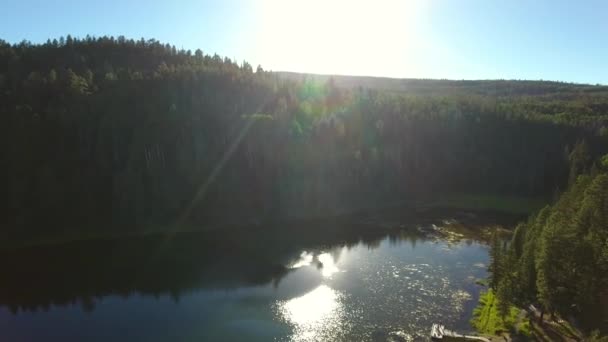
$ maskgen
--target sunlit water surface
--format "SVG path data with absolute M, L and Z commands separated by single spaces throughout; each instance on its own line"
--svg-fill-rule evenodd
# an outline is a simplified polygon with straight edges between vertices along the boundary
M 100 295 L 94 299 L 94 308 L 78 301 L 39 308 L 12 310 L 6 306 L 0 306 L 0 334 L 2 340 L 12 341 L 52 340 L 61 341 L 202 341 L 226 341 L 235 340 L 258 341 L 276 340 L 281 341 L 365 341 L 369 340 L 388 341 L 426 340 L 432 323 L 440 322 L 451 328 L 465 332 L 471 330 L 469 320 L 481 289 L 474 280 L 486 277 L 487 247 L 472 241 L 450 242 L 439 239 L 403 239 L 388 236 L 373 242 L 313 248 L 294 252 L 288 260 L 281 261 L 290 269 L 287 274 L 261 285 L 239 285 L 228 289 L 203 287 L 185 290 L 178 293 L 153 295 L 137 293 Z

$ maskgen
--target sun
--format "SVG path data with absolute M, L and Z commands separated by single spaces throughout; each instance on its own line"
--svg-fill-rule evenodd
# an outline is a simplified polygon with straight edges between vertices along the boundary
M 406 69 L 408 64 L 408 52 L 416 46 L 421 37 L 415 30 L 424 2 L 416 0 L 310 0 L 304 1 L 266 0 L 257 8 L 259 21 L 255 41 L 256 58 L 273 70 L 283 70 L 331 74 L 389 75 L 397 69 Z

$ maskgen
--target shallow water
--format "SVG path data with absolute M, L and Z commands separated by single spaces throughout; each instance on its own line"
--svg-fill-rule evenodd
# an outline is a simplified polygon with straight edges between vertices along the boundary
M 471 330 L 469 320 L 481 289 L 474 280 L 485 277 L 488 252 L 485 245 L 469 240 L 448 241 L 440 237 L 394 231 L 363 238 L 308 239 L 307 243 L 283 243 L 278 246 L 270 238 L 261 250 L 253 246 L 246 254 L 243 246 L 211 245 L 208 238 L 199 244 L 194 237 L 134 245 L 73 246 L 22 255 L 13 255 L 13 268 L 8 270 L 11 280 L 0 286 L 0 329 L 2 340 L 13 341 L 48 340 L 75 341 L 196 341 L 245 340 L 249 341 L 392 340 L 399 341 L 426 340 L 432 323 L 440 322 L 452 329 L 464 332 Z M 100 253 L 104 253 L 104 258 L 93 258 Z M 230 255 L 228 262 L 220 256 Z

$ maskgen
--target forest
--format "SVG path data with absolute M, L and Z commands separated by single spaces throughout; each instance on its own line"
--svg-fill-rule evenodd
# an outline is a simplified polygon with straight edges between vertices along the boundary
M 214 54 L 185 50 L 154 40 L 101 37 L 74 38 L 68 35 L 42 44 L 0 42 L 0 136 L 3 148 L 0 154 L 1 220 L 3 237 L 50 235 L 72 228 L 116 233 L 135 232 L 150 225 L 262 222 L 279 219 L 326 216 L 450 193 L 475 193 L 553 198 L 573 182 L 579 187 L 595 183 L 590 180 L 575 181 L 578 175 L 590 170 L 594 160 L 608 151 L 608 86 L 538 81 L 495 80 L 481 81 L 418 80 L 294 74 L 269 71 Z M 600 286 L 590 280 L 589 286 Z
M 553 318 L 557 315 L 575 321 L 586 329 L 601 329 L 605 334 L 608 324 L 608 248 L 608 155 L 603 157 L 593 164 L 592 168 L 572 179 L 570 186 L 555 203 L 544 208 L 526 222 L 518 225 L 509 243 L 501 243 L 495 236 L 492 246 L 490 272 L 491 270 L 491 286 L 502 304 L 502 310 L 508 310 L 510 303 L 524 307 L 531 303 L 537 304 L 541 311 L 541 318 L 546 313 Z

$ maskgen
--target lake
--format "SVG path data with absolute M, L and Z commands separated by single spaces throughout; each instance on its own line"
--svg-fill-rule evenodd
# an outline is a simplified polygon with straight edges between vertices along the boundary
M 437 219 L 437 225 L 428 221 L 408 223 L 368 221 L 360 224 L 310 223 L 311 227 L 243 228 L 226 233 L 182 233 L 70 243 L 61 245 L 25 248 L 0 254 L 3 280 L 0 286 L 0 330 L 4 341 L 52 340 L 63 341 L 270 341 L 315 341 L 324 340 L 399 341 L 426 340 L 432 323 L 438 322 L 461 332 L 472 331 L 469 321 L 481 289 L 474 281 L 487 276 L 488 247 L 476 238 L 453 232 L 441 224 L 446 219 Z

